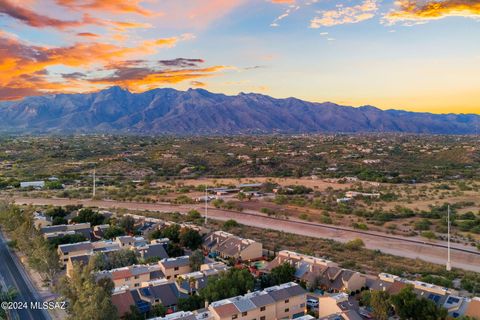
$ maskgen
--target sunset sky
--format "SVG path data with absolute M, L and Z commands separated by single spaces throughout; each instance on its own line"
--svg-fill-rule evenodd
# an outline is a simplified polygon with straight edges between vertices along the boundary
M 440 113 L 480 113 L 480 0 L 407 1 L 373 0 L 143 0 L 0 0 L 0 100 L 11 100 L 44 93 L 87 92 L 117 85 L 139 92 L 158 87 L 172 87 L 183 90 L 192 87 L 201 87 L 211 91 L 232 94 L 243 92 L 257 92 L 280 98 L 293 96 L 302 99 L 321 102 L 328 101 L 352 106 L 374 105 L 383 109 L 399 109 Z

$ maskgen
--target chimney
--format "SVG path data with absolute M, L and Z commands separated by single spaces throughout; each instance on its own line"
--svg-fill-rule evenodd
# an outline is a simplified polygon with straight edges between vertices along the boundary
M 208 309 L 209 305 L 209 303 L 207 299 L 205 302 L 205 309 Z

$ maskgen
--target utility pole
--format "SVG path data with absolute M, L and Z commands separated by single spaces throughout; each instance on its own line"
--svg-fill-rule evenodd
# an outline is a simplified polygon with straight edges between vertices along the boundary
M 94 199 L 96 195 L 96 170 L 94 167 L 93 172 L 93 191 L 92 198 Z
M 207 184 L 205 187 L 205 226 L 207 225 L 208 219 L 208 199 Z
M 447 239 L 448 245 L 447 243 L 448 249 L 448 257 L 447 261 L 446 268 L 447 271 L 451 271 L 451 259 L 450 236 L 451 227 L 450 216 L 450 207 L 448 204 L 447 221 L 447 226 L 448 230 Z

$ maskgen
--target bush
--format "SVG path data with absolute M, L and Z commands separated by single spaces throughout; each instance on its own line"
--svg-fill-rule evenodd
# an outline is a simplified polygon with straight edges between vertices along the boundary
M 346 243 L 345 246 L 347 249 L 354 250 L 358 250 L 365 246 L 365 245 L 362 239 L 358 238 L 353 240 L 352 240 Z

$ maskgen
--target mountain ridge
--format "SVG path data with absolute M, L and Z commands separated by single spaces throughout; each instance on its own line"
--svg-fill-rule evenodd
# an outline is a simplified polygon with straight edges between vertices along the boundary
M 203 89 L 190 89 L 183 91 L 170 88 L 157 88 L 141 93 L 133 93 L 117 86 L 96 92 L 80 94 L 55 94 L 25 98 L 20 101 L 0 102 L 0 130 L 4 132 L 39 133 L 106 133 L 167 134 L 239 134 L 298 133 L 324 133 L 341 132 L 348 133 L 393 132 L 435 134 L 476 134 L 480 125 L 480 115 L 472 114 L 438 114 L 390 109 L 384 110 L 368 105 L 358 107 L 344 106 L 329 102 L 309 102 L 292 97 L 280 99 L 257 93 L 240 93 L 236 95 L 229 95 L 213 93 Z

